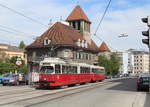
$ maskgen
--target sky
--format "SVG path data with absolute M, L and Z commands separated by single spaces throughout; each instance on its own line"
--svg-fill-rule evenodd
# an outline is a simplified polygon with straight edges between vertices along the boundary
M 70 13 L 77 4 L 80 5 L 92 23 L 91 26 L 91 34 L 93 34 L 95 31 L 107 5 L 109 0 L 0 0 L 0 43 L 5 43 L 17 46 L 22 39 L 28 46 L 34 41 L 37 36 L 39 36 L 47 30 L 50 22 L 54 23 L 61 20 L 61 17 L 64 21 Z M 150 13 L 150 0 L 112 0 L 109 8 L 103 20 L 99 29 L 98 28 L 97 36 L 107 43 L 110 49 L 115 50 L 126 50 L 131 48 L 134 49 L 148 50 L 147 46 L 141 42 L 144 37 L 141 32 L 148 29 L 146 24 L 142 23 L 141 18 L 147 17 Z M 8 9 L 1 6 L 4 5 L 21 13 L 41 23 L 41 24 L 37 23 L 17 14 L 13 12 Z M 98 38 L 93 35 L 91 37 L 97 45 L 99 47 L 102 42 Z M 117 37 L 121 35 L 121 34 L 125 34 L 129 36 L 122 38 Z M 8 28 L 15 29 L 13 31 L 6 28 Z M 14 31 L 15 30 L 19 31 L 18 33 Z

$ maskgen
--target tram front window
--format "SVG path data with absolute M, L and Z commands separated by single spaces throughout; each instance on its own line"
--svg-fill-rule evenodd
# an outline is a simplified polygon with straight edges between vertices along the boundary
M 51 66 L 46 66 L 42 67 L 40 71 L 42 72 L 40 73 L 48 74 L 52 74 L 54 72 L 54 68 Z

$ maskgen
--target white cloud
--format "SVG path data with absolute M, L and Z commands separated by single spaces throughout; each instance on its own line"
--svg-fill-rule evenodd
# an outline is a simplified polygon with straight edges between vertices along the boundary
M 112 47 L 116 49 L 140 48 L 146 48 L 146 47 L 141 41 L 143 37 L 140 32 L 147 29 L 146 25 L 141 22 L 141 18 L 146 16 L 149 15 L 150 5 L 138 7 L 133 6 L 135 7 L 132 8 L 132 4 L 130 4 L 130 8 L 126 9 L 118 9 L 112 8 L 110 7 L 107 14 L 102 23 L 101 27 L 98 31 L 99 36 L 105 41 Z M 2 0 L 4 1 L 0 1 L 0 3 L 4 4 L 28 16 L 38 20 L 43 23 L 47 25 L 51 17 L 54 22 L 60 19 L 60 15 L 61 16 L 65 19 L 70 13 L 74 7 L 75 5 L 73 0 L 71 3 L 64 3 L 53 0 L 46 1 L 38 0 L 14 0 L 10 2 L 10 0 Z M 0 11 L 1 15 L 0 20 L 0 24 L 2 24 L 27 33 L 35 34 L 36 36 L 40 36 L 46 29 L 46 28 L 27 19 L 23 17 L 13 13 L 8 10 L 1 7 L 0 6 Z M 98 24 L 98 22 L 103 13 L 104 10 L 107 3 L 103 1 L 99 3 L 91 3 L 93 2 L 88 0 L 84 0 L 79 2 L 83 3 L 81 7 L 84 8 L 85 11 L 88 16 L 92 22 L 92 33 L 94 32 Z M 31 38 L 25 37 L 25 35 L 20 35 L 20 37 L 6 33 L 0 31 L 0 38 L 4 39 L 0 41 L 0 42 L 4 40 L 8 41 L 9 42 L 17 42 L 17 43 L 21 40 L 25 40 L 28 44 L 32 42 L 34 40 Z M 116 6 L 125 6 L 129 3 L 128 2 L 124 0 L 118 0 L 111 5 Z M 123 33 L 129 34 L 128 38 L 118 38 L 118 36 Z M 94 39 L 98 46 L 100 45 L 100 41 L 95 37 L 91 37 Z M 84 7 L 84 3 L 86 4 L 87 2 L 92 4 L 91 5 Z M 94 2 L 97 2 L 99 0 L 94 0 Z
M 150 7 L 148 6 L 144 6 L 142 7 L 132 8 L 125 10 L 115 10 L 108 12 L 101 26 L 103 26 L 99 29 L 98 33 L 102 39 L 106 41 L 112 47 L 118 49 L 139 48 L 137 49 L 143 48 L 147 48 L 146 45 L 142 44 L 142 38 L 144 38 L 141 33 L 144 29 L 147 30 L 146 24 L 142 23 L 141 18 L 144 17 L 145 17 L 150 14 L 149 13 Z M 125 33 L 129 35 L 127 38 L 118 38 L 119 35 L 123 33 Z M 92 28 L 95 29 L 95 26 Z M 96 25 L 96 23 L 93 24 Z M 95 38 L 94 40 L 96 40 Z

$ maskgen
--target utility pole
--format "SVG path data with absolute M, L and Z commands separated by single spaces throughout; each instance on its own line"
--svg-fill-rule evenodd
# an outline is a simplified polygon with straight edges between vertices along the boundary
M 142 39 L 142 42 L 147 45 L 148 45 L 149 51 L 149 77 L 150 75 L 150 16 L 147 16 L 147 18 L 142 18 L 142 22 L 145 23 L 147 23 L 148 29 L 147 31 L 142 31 L 142 35 L 148 37 L 147 39 Z M 149 93 L 150 91 L 150 76 L 149 78 Z

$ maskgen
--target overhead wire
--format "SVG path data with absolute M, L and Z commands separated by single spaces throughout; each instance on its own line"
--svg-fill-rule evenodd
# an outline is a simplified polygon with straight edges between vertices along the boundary
M 14 34 L 16 36 L 20 37 L 22 36 L 18 33 L 13 32 L 8 30 L 2 29 L 0 27 L 0 31 L 2 31 L 7 33 Z M 25 37 L 27 37 L 26 35 Z M 30 38 L 31 38 L 31 37 L 30 36 Z
M 96 34 L 104 18 L 107 12 L 111 2 L 111 0 L 109 0 L 109 1 L 102 16 L 98 25 L 96 29 L 94 34 Z
M 0 7 L 1 7 L 5 8 L 13 12 L 14 13 L 15 13 L 28 19 L 32 21 L 45 27 L 48 27 L 48 25 L 46 25 L 37 20 L 25 15 L 26 14 L 24 14 L 13 9 L 5 5 L 0 3 Z
M 17 30 L 13 28 L 8 27 L 3 25 L 0 25 L 1 28 L 5 28 L 5 29 L 9 30 L 22 34 L 32 37 L 37 37 L 34 35 L 30 34 Z
M 105 41 L 97 35 L 97 32 L 99 28 L 100 27 L 103 20 L 107 12 L 112 0 L 109 0 L 108 4 L 107 5 L 101 18 L 95 31 L 93 35 L 98 38 L 101 42 Z M 112 48 L 112 47 L 108 45 L 110 48 L 114 50 L 114 48 Z

